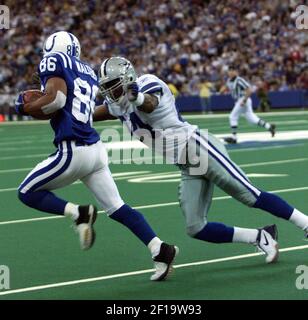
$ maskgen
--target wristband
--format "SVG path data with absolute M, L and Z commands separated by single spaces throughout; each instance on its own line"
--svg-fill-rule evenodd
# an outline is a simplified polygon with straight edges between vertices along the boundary
M 145 99 L 145 95 L 143 93 L 139 92 L 138 93 L 137 98 L 134 102 L 135 106 L 137 106 L 137 107 L 142 105 L 143 104 Z

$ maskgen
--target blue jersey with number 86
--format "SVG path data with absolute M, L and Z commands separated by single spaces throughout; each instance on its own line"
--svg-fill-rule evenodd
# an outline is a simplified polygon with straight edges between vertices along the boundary
M 67 97 L 65 106 L 57 112 L 50 122 L 55 134 L 54 144 L 57 146 L 61 141 L 66 140 L 75 141 L 86 144 L 92 144 L 97 142 L 100 138 L 98 134 L 92 127 L 92 121 L 95 104 L 95 100 L 98 89 L 98 79 L 93 69 L 85 63 L 74 57 L 71 57 L 64 53 L 56 52 L 44 57 L 39 64 L 38 71 L 43 89 L 44 89 L 49 78 L 56 77 L 60 77 L 66 82 L 67 88 Z

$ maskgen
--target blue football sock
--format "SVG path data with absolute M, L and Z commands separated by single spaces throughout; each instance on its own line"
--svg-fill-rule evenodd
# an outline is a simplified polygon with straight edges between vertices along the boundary
M 156 235 L 145 219 L 141 213 L 133 209 L 126 204 L 125 203 L 122 207 L 109 216 L 111 218 L 119 222 L 129 228 L 146 246 Z
M 64 213 L 64 209 L 67 203 L 67 202 L 59 198 L 52 193 L 48 191 L 44 190 L 40 190 L 38 191 L 22 193 L 20 191 L 18 194 L 19 199 L 26 205 L 32 208 L 42 211 L 54 214 L 63 215 Z
M 274 194 L 266 192 L 261 192 L 261 193 L 253 207 L 261 209 L 266 211 L 280 218 L 282 218 L 286 220 L 289 220 L 294 210 L 294 207 L 290 206 L 288 203 L 278 196 Z
M 194 237 L 194 238 L 205 241 L 209 242 L 218 243 L 227 243 L 232 242 L 233 239 L 234 229 L 235 228 L 227 226 L 221 223 L 212 222 L 208 222 L 202 230 L 197 233 Z

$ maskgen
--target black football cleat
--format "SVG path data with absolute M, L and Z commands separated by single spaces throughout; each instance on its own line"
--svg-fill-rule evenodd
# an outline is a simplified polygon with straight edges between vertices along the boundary
M 236 144 L 237 143 L 237 139 L 236 139 L 232 137 L 225 137 L 224 140 L 226 143 L 231 144 Z
M 276 133 L 276 125 L 275 124 L 271 124 L 269 131 L 271 133 L 272 137 L 274 137 Z
M 93 245 L 94 244 L 96 235 L 93 226 L 96 220 L 97 216 L 97 209 L 95 206 L 91 205 L 86 205 L 88 206 L 79 206 L 79 216 L 77 220 L 75 221 L 76 229 L 76 230 L 79 235 L 81 249 L 84 250 L 90 249 Z
M 179 251 L 178 247 L 163 242 L 161 245 L 160 250 L 158 255 L 153 258 L 155 269 L 155 273 L 149 278 L 153 281 L 161 281 L 166 279 L 172 270 L 172 264 L 175 258 Z

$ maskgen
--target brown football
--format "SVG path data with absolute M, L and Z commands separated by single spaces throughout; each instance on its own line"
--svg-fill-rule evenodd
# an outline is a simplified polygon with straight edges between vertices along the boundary
M 38 99 L 44 95 L 44 93 L 42 91 L 38 90 L 26 90 L 28 91 L 24 91 L 23 96 L 23 100 L 25 104 L 31 102 L 32 102 Z
M 43 92 L 39 90 L 28 90 L 23 92 L 23 101 L 25 104 L 28 103 L 35 101 L 44 95 L 44 92 Z M 56 113 L 54 113 L 46 115 L 41 112 L 42 111 L 38 111 L 36 112 L 29 112 L 29 116 L 30 114 L 33 118 L 41 120 L 48 120 L 52 118 Z

